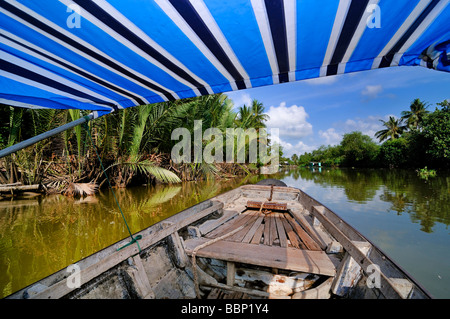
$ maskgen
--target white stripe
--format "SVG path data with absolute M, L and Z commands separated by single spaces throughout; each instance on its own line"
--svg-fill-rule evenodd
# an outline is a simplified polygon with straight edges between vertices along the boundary
M 114 7 L 110 4 L 104 0 L 91 0 L 101 7 L 106 11 L 113 17 L 123 25 L 147 43 L 164 56 L 173 63 L 183 70 L 198 82 L 204 86 L 208 93 L 213 94 L 213 92 L 208 83 L 202 79 L 190 70 L 161 46 L 133 23 Z
M 55 24 L 19 3 L 11 0 L 5 0 L 20 10 L 29 14 L 52 28 L 86 47 L 100 55 L 106 58 L 137 76 L 142 78 L 155 85 L 171 93 L 174 97 L 178 98 L 175 92 L 163 87 L 158 83 L 148 78 L 144 75 L 130 68 L 115 60 L 93 46 L 72 34 L 61 28 Z M 0 11 L 1 12 L 24 25 L 25 25 L 39 33 L 54 41 L 83 57 L 109 70 L 150 91 L 160 96 L 165 102 L 167 99 L 163 93 L 148 88 L 141 83 L 126 75 L 117 73 L 118 71 L 101 62 L 55 37 L 36 27 L 22 19 L 1 8 Z
M 104 101 L 107 101 L 117 106 L 117 101 L 111 99 L 96 92 L 90 90 L 78 84 L 47 70 L 36 65 L 28 62 L 27 61 L 10 54 L 4 51 L 0 51 L 0 57 L 5 60 L 10 62 L 16 65 L 19 65 L 24 68 L 47 78 L 55 81 L 79 91 Z M 90 101 L 93 103 L 97 103 L 99 102 Z
M 425 18 L 399 50 L 397 54 L 399 55 L 398 60 L 394 58 L 390 66 L 395 66 L 399 64 L 400 60 L 403 55 L 415 42 L 425 31 L 433 22 L 449 3 L 449 0 L 439 2 Z M 394 62 L 395 59 L 395 64 Z
M 49 92 L 60 96 L 63 98 L 70 98 L 77 101 L 86 103 L 91 104 L 98 105 L 98 104 L 88 99 L 85 99 L 78 96 L 73 95 L 64 91 L 59 90 L 41 83 L 33 81 L 29 79 L 4 71 L 0 71 L 1 76 L 5 77 L 18 82 Z M 104 105 L 100 105 L 101 107 L 110 108 L 109 106 Z
M 327 47 L 326 53 L 323 61 L 320 76 L 325 76 L 327 68 L 323 67 L 328 66 L 331 61 L 336 46 L 343 26 L 345 21 L 350 4 L 352 0 L 341 0 L 338 7 L 335 18 L 332 30 Z
M 47 109 L 51 107 L 45 107 L 37 105 L 30 104 L 23 102 L 0 98 L 0 103 L 3 104 L 7 105 L 20 107 L 34 109 Z
M 403 23 L 401 26 L 380 53 L 377 58 L 375 58 L 372 66 L 372 70 L 378 68 L 383 58 L 391 49 L 414 22 L 416 19 L 422 12 L 431 1 L 432 0 L 421 0 Z
M 183 18 L 173 6 L 166 0 L 154 0 L 158 5 L 166 14 L 177 26 L 189 39 L 215 67 L 230 83 L 232 90 L 238 90 L 234 79 L 220 62 L 197 35 L 186 22 Z
M 367 20 L 373 12 L 367 12 L 367 7 L 374 5 L 378 5 L 379 0 L 370 0 L 367 5 L 365 11 L 351 40 L 342 60 L 342 63 L 347 63 L 350 59 L 353 53 L 363 34 L 367 27 Z
M 142 50 L 131 42 L 92 15 L 86 10 L 81 10 L 80 14 L 86 19 L 96 26 L 104 32 L 108 34 L 114 39 L 119 42 L 126 47 L 163 71 L 179 82 L 182 83 L 190 88 L 195 91 L 196 95 L 199 96 L 200 94 L 196 88 L 196 87 L 178 75 L 167 68 L 165 66 Z M 73 4 L 73 2 L 66 0 L 58 0 L 67 6 Z
M 268 18 L 266 13 L 266 9 L 263 0 L 251 0 L 251 2 L 253 9 L 257 22 L 262 38 L 263 42 L 273 75 L 278 75 L 279 71 L 273 42 L 270 27 Z M 278 76 L 276 82 L 278 84 Z
M 297 47 L 296 40 L 296 28 L 297 24 L 296 17 L 296 1 L 284 1 L 284 10 L 286 26 L 286 33 L 287 47 L 289 59 L 289 80 L 294 82 L 295 78 L 295 73 L 293 79 L 291 79 L 291 75 L 296 69 L 296 51 Z
M 294 82 L 296 79 L 295 75 L 296 75 L 295 71 L 291 71 L 289 72 L 288 73 L 289 81 L 292 82 Z
M 55 59 L 59 60 L 60 62 L 68 64 L 73 67 L 80 70 L 81 69 L 77 66 L 43 49 L 38 47 L 33 44 L 10 33 L 2 29 L 0 29 L 2 33 L 6 34 L 7 36 L 12 38 L 16 41 L 21 42 L 20 45 L 5 38 L 0 37 L 0 42 L 27 54 L 72 73 L 75 73 L 65 66 L 61 65 L 54 61 L 45 57 L 41 53 L 48 55 Z M 120 95 L 129 100 L 136 105 L 139 103 L 132 98 L 124 95 L 116 90 L 105 87 L 105 89 L 112 91 L 119 95 Z M 39 53 L 30 50 L 22 45 L 28 46 L 40 51 Z M 98 79 L 97 76 L 83 69 L 82 71 L 85 72 Z M 93 81 L 79 74 L 77 75 L 89 81 Z M 109 81 L 102 79 L 101 80 L 106 82 L 114 86 L 116 86 Z M 137 95 L 125 89 L 122 89 L 132 94 Z M 143 101 L 149 103 L 142 96 Z M 97 82 L 99 86 L 103 86 Z M 118 104 L 119 108 L 122 107 Z
M 247 88 L 251 88 L 251 82 L 245 80 L 249 80 L 249 76 L 241 64 L 227 40 L 223 34 L 216 21 L 212 15 L 207 7 L 202 0 L 190 0 L 191 5 L 192 5 L 220 45 L 229 59 L 240 74 L 244 80 Z M 248 83 L 250 86 L 247 86 Z

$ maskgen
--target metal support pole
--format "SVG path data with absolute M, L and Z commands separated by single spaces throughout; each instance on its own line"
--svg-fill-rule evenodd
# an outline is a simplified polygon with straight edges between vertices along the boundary
M 94 118 L 94 112 L 88 115 L 74 121 L 61 126 L 31 138 L 6 148 L 0 151 L 0 158 L 4 157 L 20 150 L 52 136 L 74 127 L 81 124 L 89 121 Z

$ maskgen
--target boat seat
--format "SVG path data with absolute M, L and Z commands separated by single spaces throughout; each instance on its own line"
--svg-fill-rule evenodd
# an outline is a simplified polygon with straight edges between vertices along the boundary
M 299 249 L 291 247 L 268 246 L 266 245 L 220 240 L 205 247 L 198 250 L 196 254 L 197 257 L 213 258 L 229 262 L 236 262 L 249 264 L 273 268 L 304 272 L 330 276 L 334 276 L 336 272 L 335 266 L 324 251 L 316 251 Z M 184 242 L 186 252 L 190 257 L 194 249 L 198 246 L 210 241 L 212 239 L 200 237 L 189 239 Z

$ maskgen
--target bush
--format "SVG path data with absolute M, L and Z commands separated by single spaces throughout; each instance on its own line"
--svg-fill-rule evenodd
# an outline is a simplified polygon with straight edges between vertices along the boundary
M 350 133 L 344 134 L 343 139 L 340 144 L 342 153 L 344 157 L 344 165 L 348 166 L 363 167 L 372 167 L 376 165 L 376 160 L 378 156 L 379 150 L 380 147 L 367 135 L 363 135 L 360 131 L 355 131 Z
M 379 159 L 381 165 L 385 167 L 401 167 L 407 165 L 409 160 L 409 148 L 408 141 L 404 138 L 395 139 L 389 140 L 383 143 L 380 148 Z

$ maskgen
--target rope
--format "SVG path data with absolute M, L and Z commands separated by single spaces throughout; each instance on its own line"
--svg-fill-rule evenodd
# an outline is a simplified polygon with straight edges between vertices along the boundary
M 85 117 L 87 121 L 82 124 L 82 127 L 86 130 L 90 140 L 92 147 L 93 147 L 100 164 L 102 171 L 105 176 L 116 203 L 123 219 L 131 239 L 131 241 L 123 246 L 118 248 L 117 251 L 122 249 L 134 243 L 136 243 L 138 247 L 140 254 L 141 250 L 138 240 L 142 239 L 142 235 L 136 235 L 138 236 L 134 237 L 133 236 L 130 229 L 125 217 L 118 200 L 113 189 L 101 159 L 94 144 L 87 122 L 89 120 L 85 115 Z
M 192 258 L 193 270 L 194 280 L 195 292 L 198 299 L 202 298 L 201 297 L 198 282 L 196 259 L 196 257 L 197 251 L 212 244 L 216 242 L 224 239 L 236 233 L 244 228 L 244 225 L 241 226 L 226 234 L 211 240 L 200 245 L 194 248 L 192 252 Z

